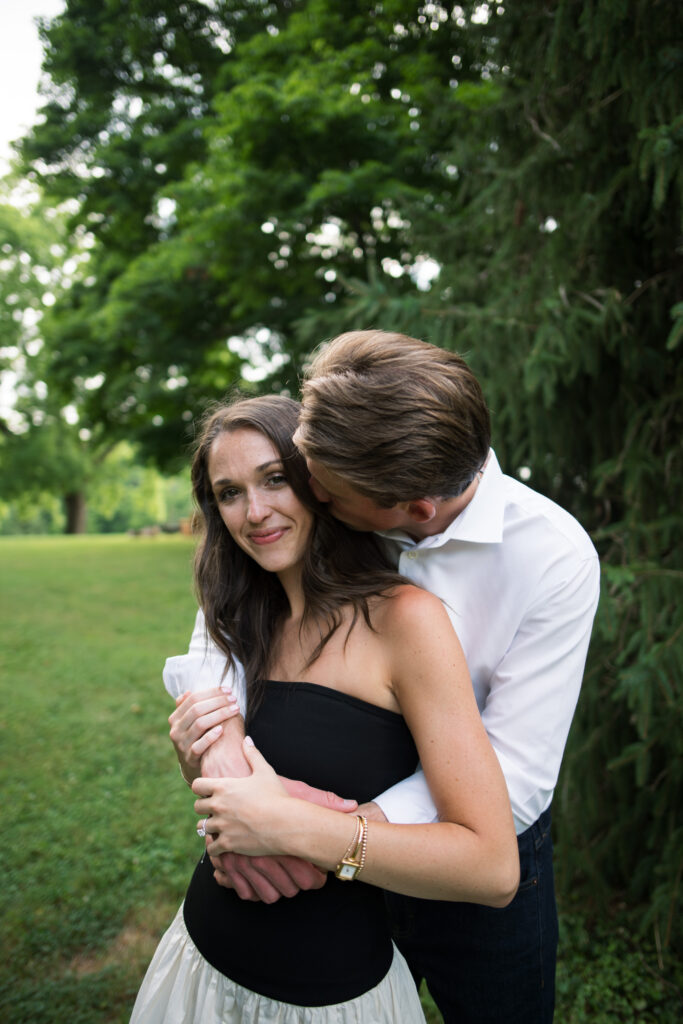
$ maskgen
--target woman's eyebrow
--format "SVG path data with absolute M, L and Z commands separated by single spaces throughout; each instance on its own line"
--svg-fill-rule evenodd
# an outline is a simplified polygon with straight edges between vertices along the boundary
M 276 466 L 282 467 L 283 464 L 281 459 L 274 460 L 270 460 L 254 468 L 256 472 L 265 472 L 270 468 Z M 212 487 L 221 486 L 232 483 L 232 479 L 223 477 L 212 481 L 211 482 Z

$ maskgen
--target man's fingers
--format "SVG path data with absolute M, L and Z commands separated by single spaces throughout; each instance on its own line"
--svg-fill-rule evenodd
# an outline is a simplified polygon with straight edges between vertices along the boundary
M 388 820 L 379 805 L 373 801 L 360 805 L 358 808 L 359 813 L 365 816 L 370 821 L 381 822 L 385 822 Z
M 289 795 L 330 809 L 348 813 L 357 809 L 357 801 L 343 798 L 332 792 L 314 788 L 299 780 L 293 780 L 281 777 L 279 778 Z
M 296 857 L 284 856 L 278 859 L 280 864 L 288 874 L 299 890 L 310 890 L 322 888 L 327 879 L 327 873 L 322 871 L 309 862 Z
M 220 857 L 222 870 L 229 876 L 232 886 L 240 897 L 244 899 L 257 899 L 270 905 L 280 899 L 281 895 L 294 895 L 296 890 L 290 878 L 280 868 L 280 878 L 277 871 L 273 872 L 273 877 L 286 888 L 287 892 L 281 892 L 277 885 L 262 873 L 253 862 L 257 860 L 263 861 L 267 858 L 250 858 L 235 854 L 224 854 Z
M 302 890 L 320 889 L 325 882 L 328 875 L 310 863 L 295 857 L 249 857 L 232 853 L 228 853 L 212 859 L 212 863 L 217 867 L 216 880 L 225 887 L 234 889 L 240 898 L 252 901 L 256 899 L 269 904 L 273 903 L 282 897 L 291 898 Z
M 296 895 L 300 888 L 294 881 L 291 876 L 282 864 L 283 858 L 266 856 L 245 858 L 244 874 L 251 882 L 258 893 L 264 882 L 264 892 L 277 891 L 278 897 L 283 896 L 290 898 Z
M 241 900 L 255 902 L 261 902 L 260 898 L 253 888 L 240 873 L 232 871 L 228 872 L 220 870 L 215 870 L 214 875 L 218 883 L 224 887 L 234 890 Z

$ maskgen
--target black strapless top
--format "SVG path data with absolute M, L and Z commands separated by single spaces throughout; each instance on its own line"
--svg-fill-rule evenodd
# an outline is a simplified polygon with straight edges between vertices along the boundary
M 187 893 L 184 908 L 185 924 L 198 950 L 211 965 L 241 985 L 276 1000 L 305 1006 L 328 1005 L 353 999 L 378 984 L 389 969 L 393 955 L 390 931 L 381 890 L 360 882 L 340 882 L 331 872 L 323 888 L 269 905 L 244 901 L 215 882 L 209 857 L 198 863 Z M 263 702 L 249 729 L 258 748 L 280 774 L 364 803 L 415 771 L 418 758 L 413 739 L 401 715 L 324 686 L 309 683 L 268 681 Z

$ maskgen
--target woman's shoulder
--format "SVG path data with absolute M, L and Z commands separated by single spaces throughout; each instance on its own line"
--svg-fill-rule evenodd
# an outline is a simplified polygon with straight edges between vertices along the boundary
M 373 612 L 373 624 L 378 631 L 401 635 L 407 630 L 412 632 L 416 629 L 426 629 L 449 621 L 442 601 L 432 593 L 412 584 L 407 583 L 396 586 L 386 593 Z

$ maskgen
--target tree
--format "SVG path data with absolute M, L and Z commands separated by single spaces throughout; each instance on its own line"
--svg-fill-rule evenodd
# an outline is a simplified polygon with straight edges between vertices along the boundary
M 289 3 L 208 4 L 193 0 L 177 5 L 154 0 L 112 0 L 105 5 L 88 0 L 68 0 L 64 14 L 43 26 L 46 101 L 41 111 L 44 120 L 24 139 L 22 154 L 28 176 L 54 201 L 77 200 L 70 228 L 91 240 L 89 269 L 62 300 L 47 330 L 51 360 L 48 372 L 51 387 L 68 397 L 75 378 L 102 378 L 102 385 L 79 403 L 80 419 L 90 430 L 96 422 L 117 438 L 136 438 L 162 462 L 175 462 L 187 441 L 186 428 L 204 396 L 205 379 L 210 376 L 214 395 L 238 381 L 241 360 L 227 348 L 223 322 L 201 268 L 170 258 L 158 279 L 145 281 L 143 301 L 132 310 L 130 300 L 114 288 L 130 263 L 151 246 L 173 234 L 173 204 L 166 193 L 169 183 L 181 178 L 186 168 L 202 162 L 207 146 L 204 131 L 220 71 L 231 59 L 236 41 L 286 17 Z
M 494 415 L 496 446 L 507 468 L 525 467 L 534 486 L 556 498 L 590 528 L 603 560 L 603 595 L 587 675 L 556 805 L 564 887 L 607 898 L 617 890 L 648 908 L 640 923 L 653 927 L 659 948 L 680 942 L 679 903 L 683 833 L 680 815 L 683 684 L 680 526 L 683 437 L 682 373 L 678 350 L 683 332 L 683 271 L 680 246 L 683 179 L 680 73 L 683 51 L 670 40 L 680 37 L 683 15 L 679 5 L 599 2 L 583 6 L 561 1 L 543 5 L 512 5 L 482 21 L 479 32 L 482 75 L 491 87 L 488 94 L 458 87 L 450 97 L 457 131 L 432 156 L 457 182 L 457 190 L 441 189 L 432 203 L 407 204 L 401 212 L 413 225 L 413 240 L 442 265 L 438 283 L 412 308 L 383 287 L 364 286 L 359 297 L 381 303 L 373 316 L 465 353 L 483 380 Z
M 429 132 L 421 132 L 406 84 L 419 96 L 427 80 L 435 97 L 452 72 L 451 53 L 468 45 L 464 26 L 440 16 L 440 35 L 404 0 L 383 6 L 350 1 L 342 10 L 319 0 L 272 3 L 190 3 L 172 6 L 151 0 L 101 5 L 88 0 L 70 0 L 64 15 L 44 30 L 50 99 L 22 150 L 29 174 L 53 197 L 78 196 L 72 227 L 94 238 L 87 275 L 63 298 L 47 326 L 51 387 L 68 395 L 76 378 L 102 379 L 103 385 L 78 403 L 83 422 L 138 441 L 162 462 L 172 461 L 186 444 L 185 425 L 206 398 L 221 395 L 240 379 L 240 352 L 260 347 L 278 371 L 269 386 L 293 388 L 309 341 L 297 327 L 302 319 L 320 314 L 333 324 L 346 282 L 410 266 L 409 234 L 396 211 L 443 176 L 426 155 L 449 131 L 432 117 Z
M 435 341 L 469 351 L 494 411 L 496 443 L 507 467 L 529 466 L 532 483 L 570 509 L 591 529 L 602 558 L 604 587 L 587 677 L 556 807 L 565 883 L 605 895 L 617 889 L 650 906 L 642 922 L 653 926 L 661 947 L 681 938 L 675 911 L 679 899 L 683 829 L 679 813 L 683 680 L 680 546 L 674 541 L 680 519 L 683 442 L 682 373 L 678 349 L 683 331 L 683 270 L 680 245 L 683 178 L 680 74 L 683 52 L 671 43 L 683 21 L 679 5 L 599 2 L 583 7 L 562 1 L 536 8 L 516 4 L 485 26 L 481 41 L 489 49 L 491 81 L 500 87 L 499 99 L 479 112 L 477 126 L 455 138 L 442 156 L 457 166 L 461 187 L 445 233 L 421 217 L 422 238 L 443 269 L 419 316 Z

